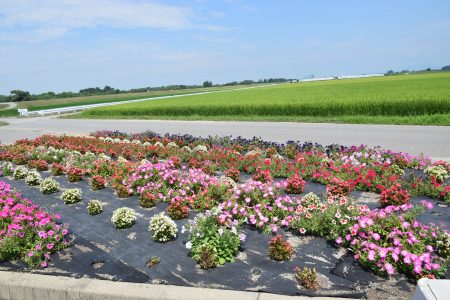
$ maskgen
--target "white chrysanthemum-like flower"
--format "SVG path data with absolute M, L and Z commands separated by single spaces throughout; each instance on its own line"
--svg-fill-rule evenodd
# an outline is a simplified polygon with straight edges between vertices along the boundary
M 25 178 L 25 182 L 29 185 L 32 186 L 36 186 L 41 184 L 42 180 L 42 178 L 38 171 L 29 171 L 26 176 Z
M 173 148 L 179 148 L 179 146 L 174 142 L 169 142 L 166 146 L 166 148 L 170 148 L 168 149 Z
M 90 200 L 87 206 L 88 214 L 91 215 L 95 215 L 99 214 L 103 211 L 103 207 L 100 201 L 98 200 Z
M 112 215 L 111 220 L 115 227 L 120 229 L 127 228 L 131 227 L 135 222 L 137 218 L 135 211 L 133 209 L 125 207 L 123 207 L 115 210 Z
M 426 175 L 431 176 L 435 176 L 435 177 L 438 182 L 442 182 L 446 180 L 449 176 L 449 175 L 446 169 L 443 165 L 435 165 L 437 166 L 432 166 L 425 169 L 424 171 Z
M 51 178 L 47 178 L 43 180 L 40 186 L 40 191 L 45 194 L 49 194 L 57 192 L 59 190 L 60 186 L 58 182 Z
M 181 149 L 187 152 L 192 152 L 192 149 L 188 146 L 183 146 Z
M 162 242 L 166 242 L 172 240 L 176 238 L 178 229 L 176 224 L 170 217 L 166 216 L 164 212 L 161 212 L 151 218 L 150 223 L 149 230 L 153 233 L 153 237 L 155 241 Z
M 188 248 L 188 250 L 192 249 L 192 242 L 188 241 L 185 246 L 187 250 Z
M 261 155 L 262 153 L 262 152 L 257 150 L 252 150 L 248 152 L 244 155 L 247 156 Z
M 202 145 L 198 145 L 192 150 L 195 152 L 207 152 L 208 150 L 208 148 L 206 146 Z
M 61 196 L 60 199 L 63 200 L 65 204 L 73 204 L 81 201 L 82 199 L 82 193 L 80 189 L 75 188 L 73 189 L 69 189 L 64 191 Z
M 121 156 L 119 156 L 117 160 L 117 163 L 127 163 L 128 161 L 128 160 Z
M 317 195 L 312 192 L 310 192 L 301 198 L 302 205 L 305 207 L 307 207 L 310 205 L 319 205 L 320 203 L 320 199 Z
M 19 179 L 24 179 L 27 175 L 29 171 L 26 167 L 22 166 L 18 166 L 14 171 L 13 175 L 14 179 L 18 180 Z
M 161 148 L 165 146 L 160 142 L 155 142 L 154 146 L 158 147 L 162 147 Z

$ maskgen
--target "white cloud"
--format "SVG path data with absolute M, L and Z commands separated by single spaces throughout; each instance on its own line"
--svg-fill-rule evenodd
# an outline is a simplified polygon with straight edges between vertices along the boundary
M 193 13 L 190 9 L 180 6 L 161 4 L 152 1 L 132 0 L 0 0 L 0 28 L 3 32 L 0 36 L 0 40 L 13 40 L 28 39 L 33 36 L 35 40 L 52 38 L 61 36 L 73 29 L 92 27 L 135 28 L 156 28 L 169 30 L 191 28 Z

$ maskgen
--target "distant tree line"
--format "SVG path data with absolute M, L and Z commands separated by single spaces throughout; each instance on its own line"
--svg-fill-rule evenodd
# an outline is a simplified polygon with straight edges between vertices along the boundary
M 440 69 L 435 69 L 427 68 L 423 70 L 406 70 L 398 71 L 390 70 L 385 73 L 385 75 L 397 75 L 415 73 L 433 72 L 446 71 L 450 71 L 450 65 L 446 65 L 448 66 L 445 66 Z
M 213 82 L 208 80 L 204 81 L 202 85 L 171 85 L 156 87 L 148 87 L 125 90 L 116 89 L 106 85 L 105 88 L 93 87 L 82 89 L 78 92 L 66 92 L 56 93 L 51 91 L 39 94 L 30 94 L 28 91 L 16 90 L 11 91 L 9 96 L 4 95 L 0 95 L 0 102 L 16 102 L 36 100 L 44 100 L 60 98 L 65 98 L 80 97 L 102 95 L 109 95 L 127 93 L 138 93 L 159 91 L 176 90 L 191 89 L 205 87 L 214 87 L 227 86 L 275 83 L 289 82 L 292 79 L 280 78 L 270 78 L 266 79 L 261 79 L 257 81 L 251 80 L 235 81 L 222 84 L 213 84 Z

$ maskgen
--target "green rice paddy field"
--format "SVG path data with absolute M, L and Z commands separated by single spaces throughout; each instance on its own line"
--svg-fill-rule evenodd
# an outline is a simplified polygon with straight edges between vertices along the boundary
M 174 119 L 197 120 L 236 120 L 326 122 L 351 123 L 397 124 L 450 125 L 450 72 L 440 72 L 436 73 L 405 75 L 299 83 L 293 83 L 236 91 L 226 91 L 203 95 L 196 95 L 179 98 L 148 101 L 132 104 L 126 104 L 100 108 L 85 111 L 76 116 L 83 118 L 118 118 L 141 119 Z

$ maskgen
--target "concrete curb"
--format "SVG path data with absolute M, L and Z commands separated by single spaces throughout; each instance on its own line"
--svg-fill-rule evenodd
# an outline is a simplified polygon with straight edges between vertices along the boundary
M 263 293 L 188 287 L 132 283 L 90 279 L 78 279 L 67 277 L 3 271 L 0 274 L 0 299 L 11 300 L 28 300 L 35 299 L 58 300 L 65 299 L 76 300 L 80 299 L 99 300 L 189 300 L 202 300 L 206 299 L 223 300 L 233 299 L 252 300 L 280 300 L 285 299 L 300 300 L 311 299 L 310 297 L 298 296 L 288 296 Z M 315 300 L 320 300 L 343 299 L 343 298 L 316 297 Z

